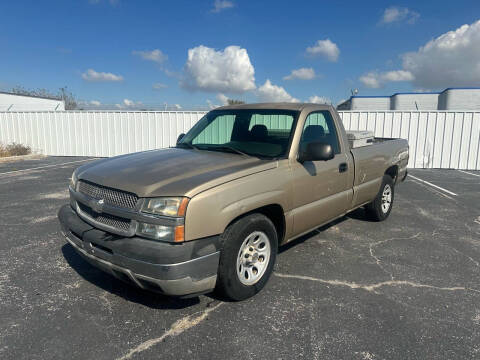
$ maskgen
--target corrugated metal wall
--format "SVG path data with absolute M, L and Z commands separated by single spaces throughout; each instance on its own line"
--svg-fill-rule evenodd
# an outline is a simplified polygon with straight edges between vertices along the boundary
M 34 151 L 48 155 L 71 156 L 111 156 L 138 151 L 173 146 L 179 133 L 188 131 L 205 112 L 75 112 L 0 112 L 0 143 L 18 142 L 31 146 Z M 410 140 L 410 167 L 423 168 L 447 168 L 480 170 L 480 112 L 446 112 L 442 111 L 420 112 L 403 112 L 389 111 L 373 112 L 349 111 L 340 113 L 347 130 L 373 130 L 376 137 L 400 137 Z
M 374 131 L 376 137 L 403 138 L 409 140 L 410 150 L 409 168 L 446 168 L 480 170 L 479 146 L 480 142 L 480 112 L 447 112 L 443 111 L 421 112 L 398 112 L 394 111 L 384 112 L 353 112 L 340 112 L 345 128 L 349 130 L 369 130 Z
M 6 143 L 15 142 L 31 146 L 34 151 L 47 155 L 68 156 L 111 156 L 145 150 L 168 147 L 175 145 L 177 137 L 180 133 L 188 131 L 204 114 L 204 112 L 82 112 L 67 111 L 69 112 L 0 112 L 0 142 Z

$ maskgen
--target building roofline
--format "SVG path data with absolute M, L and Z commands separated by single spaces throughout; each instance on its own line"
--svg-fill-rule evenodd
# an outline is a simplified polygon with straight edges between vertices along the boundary
M 357 98 L 388 98 L 391 96 L 351 96 L 350 99 Z
M 47 100 L 58 101 L 63 101 L 62 99 L 51 97 L 42 96 L 34 95 L 19 94 L 10 92 L 2 91 L 0 91 L 0 94 L 10 95 L 17 96 L 21 96 L 26 97 L 43 99 Z
M 442 93 L 449 90 L 480 90 L 480 87 L 459 87 L 457 88 L 453 87 L 451 88 L 447 88 L 440 93 Z
M 402 95 L 438 95 L 441 93 L 439 92 L 399 92 L 391 95 L 391 96 Z

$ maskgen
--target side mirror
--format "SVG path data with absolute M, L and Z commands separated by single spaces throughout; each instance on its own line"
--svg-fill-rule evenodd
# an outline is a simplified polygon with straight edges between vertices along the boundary
M 176 143 L 178 144 L 182 139 L 185 135 L 185 133 L 181 133 L 177 138 Z
M 301 154 L 299 154 L 298 160 L 301 164 L 306 161 L 326 161 L 334 158 L 334 153 L 332 148 L 330 144 L 328 144 L 321 142 L 312 142 L 307 144 L 306 150 Z

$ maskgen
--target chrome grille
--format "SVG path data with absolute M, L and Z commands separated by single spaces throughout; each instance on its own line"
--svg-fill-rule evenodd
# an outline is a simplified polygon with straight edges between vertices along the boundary
M 78 206 L 81 212 L 93 220 L 97 222 L 120 230 L 127 231 L 130 229 L 131 220 L 104 213 L 97 213 L 87 206 L 79 202 L 78 201 Z
M 103 199 L 106 204 L 113 206 L 125 208 L 134 209 L 136 206 L 138 198 L 135 194 L 107 187 L 89 182 L 80 179 L 78 186 L 78 191 L 83 194 L 98 200 Z

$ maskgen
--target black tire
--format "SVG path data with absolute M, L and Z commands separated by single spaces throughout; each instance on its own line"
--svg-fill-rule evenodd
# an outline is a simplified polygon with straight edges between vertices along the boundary
M 394 198 L 394 183 L 392 178 L 388 175 L 384 175 L 382 183 L 379 192 L 373 202 L 372 202 L 365 206 L 367 215 L 371 220 L 378 221 L 382 221 L 388 218 L 393 206 Z M 386 203 L 383 199 L 384 192 L 389 190 L 390 188 L 391 194 L 391 199 L 387 210 L 383 205 L 385 203 Z
M 225 231 L 221 236 L 223 247 L 221 252 L 216 287 L 216 291 L 224 297 L 231 300 L 238 301 L 246 299 L 255 295 L 265 286 L 273 270 L 275 262 L 278 245 L 277 233 L 275 227 L 268 217 L 255 213 L 239 219 L 227 227 Z M 270 247 L 270 254 L 269 259 L 263 274 L 255 284 L 249 285 L 244 285 L 237 274 L 237 259 L 239 259 L 239 252 L 244 242 L 253 232 L 261 232 L 265 234 L 268 239 Z

